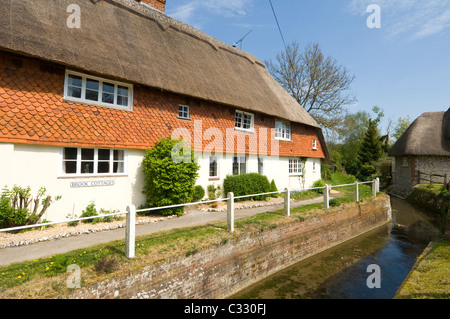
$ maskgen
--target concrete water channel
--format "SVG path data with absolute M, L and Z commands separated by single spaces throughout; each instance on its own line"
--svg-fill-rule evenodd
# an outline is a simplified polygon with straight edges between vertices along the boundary
M 392 299 L 418 258 L 429 242 L 439 236 L 439 225 L 425 212 L 400 199 L 391 198 L 391 203 L 393 214 L 392 222 L 372 231 L 300 262 L 259 282 L 236 294 L 231 298 L 254 299 L 360 299 Z M 375 274 L 370 265 L 379 265 L 380 288 L 369 288 L 367 282 L 369 276 Z

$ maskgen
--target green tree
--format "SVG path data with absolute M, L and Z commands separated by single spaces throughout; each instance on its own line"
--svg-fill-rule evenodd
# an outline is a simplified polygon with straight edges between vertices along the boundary
M 359 172 L 358 177 L 364 179 L 368 177 L 376 172 L 375 166 L 378 161 L 383 155 L 383 147 L 377 125 L 377 121 L 371 119 L 367 130 L 365 134 L 357 155 L 357 160 L 359 167 Z
M 400 117 L 397 122 L 394 128 L 393 138 L 396 140 L 398 140 L 409 127 L 411 124 L 411 120 L 409 116 L 408 116 L 404 118 Z
M 191 202 L 193 191 L 198 175 L 199 166 L 195 160 L 194 151 L 183 146 L 183 141 L 168 138 L 159 140 L 153 148 L 146 151 L 145 157 L 143 161 L 143 171 L 145 175 L 145 182 L 144 191 L 147 200 L 144 207 L 157 207 L 188 203 Z M 163 215 L 182 214 L 185 210 L 181 207 L 162 210 L 159 212 Z

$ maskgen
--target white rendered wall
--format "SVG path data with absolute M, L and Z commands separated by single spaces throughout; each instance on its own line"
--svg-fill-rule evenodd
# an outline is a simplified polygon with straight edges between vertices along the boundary
M 82 212 L 91 201 L 95 202 L 97 210 L 103 209 L 125 211 L 127 206 L 131 204 L 138 206 L 145 202 L 145 196 L 142 192 L 144 184 L 144 177 L 141 167 L 145 152 L 140 150 L 127 150 L 127 174 L 120 176 L 98 176 L 66 177 L 61 175 L 61 154 L 63 147 L 18 144 L 0 143 L 0 187 L 17 185 L 23 187 L 30 187 L 34 196 L 41 187 L 47 188 L 47 194 L 53 196 L 61 195 L 61 199 L 51 205 L 44 218 L 53 221 L 63 220 L 73 214 L 80 216 Z M 283 190 L 288 186 L 291 190 L 311 187 L 313 183 L 321 177 L 320 171 L 321 159 L 307 158 L 304 170 L 304 185 L 301 176 L 295 175 L 289 175 L 289 157 L 277 157 L 263 156 L 264 160 L 263 174 L 267 176 L 270 182 L 273 178 L 278 189 Z M 196 184 L 203 186 L 206 192 L 208 185 L 222 185 L 226 176 L 232 174 L 233 156 L 218 156 L 218 179 L 212 180 L 209 176 L 209 154 L 204 153 L 197 156 L 200 166 L 199 177 Z M 100 181 L 114 182 L 112 186 L 76 187 L 70 185 L 74 182 L 97 182 Z M 257 156 L 249 156 L 247 162 L 247 172 L 258 172 L 258 163 Z M 315 162 L 315 170 L 312 169 Z

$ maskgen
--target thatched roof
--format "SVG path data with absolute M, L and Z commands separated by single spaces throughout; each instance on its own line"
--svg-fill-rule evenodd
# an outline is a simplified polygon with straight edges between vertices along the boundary
M 317 122 L 277 83 L 258 59 L 243 51 L 223 43 L 185 24 L 140 4 L 133 0 L 0 0 L 0 49 L 39 58 L 64 65 L 71 68 L 171 92 L 278 117 L 319 128 Z M 78 4 L 81 9 L 81 28 L 68 28 L 66 22 L 71 13 L 66 11 L 70 4 Z
M 450 156 L 450 108 L 445 112 L 430 112 L 424 113 L 413 122 L 410 126 L 394 145 L 389 154 L 391 156 L 423 155 L 438 156 Z

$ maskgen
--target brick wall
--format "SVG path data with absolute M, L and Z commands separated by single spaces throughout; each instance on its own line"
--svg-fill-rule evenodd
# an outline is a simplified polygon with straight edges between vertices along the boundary
M 275 118 L 261 114 L 255 114 L 255 133 L 246 133 L 234 130 L 235 108 L 135 85 L 133 95 L 133 112 L 128 111 L 76 103 L 64 100 L 64 87 L 65 67 L 55 64 L 11 54 L 0 52 L 0 142 L 70 146 L 140 149 L 151 148 L 158 139 L 170 137 L 176 128 L 185 128 L 189 132 L 193 145 L 195 140 L 195 128 L 201 127 L 199 131 L 202 149 L 215 140 L 220 141 L 225 153 L 227 129 L 236 135 L 233 152 L 252 154 L 260 150 L 268 150 L 265 154 L 272 155 L 270 132 L 275 126 Z M 298 156 L 316 158 L 324 158 L 324 152 L 316 128 L 292 122 L 292 141 L 279 141 L 279 156 Z M 178 108 L 179 104 L 190 105 L 191 120 L 178 119 Z M 220 133 L 207 138 L 205 134 L 210 128 L 216 128 L 216 132 Z M 241 149 L 237 149 L 237 142 L 240 137 L 245 141 Z M 313 139 L 319 140 L 317 150 L 312 149 Z M 258 133 L 267 131 L 267 138 Z M 216 153 L 222 151 L 215 148 Z
M 86 287 L 73 292 L 68 298 L 136 298 L 216 299 L 225 298 L 292 264 L 384 224 L 391 219 L 390 197 L 383 195 L 373 200 L 331 209 L 330 213 L 308 218 L 303 223 L 294 217 L 292 222 L 267 231 L 245 235 L 229 243 L 203 250 L 189 257 L 184 256 L 145 267 L 139 270 L 109 279 L 92 287 Z

